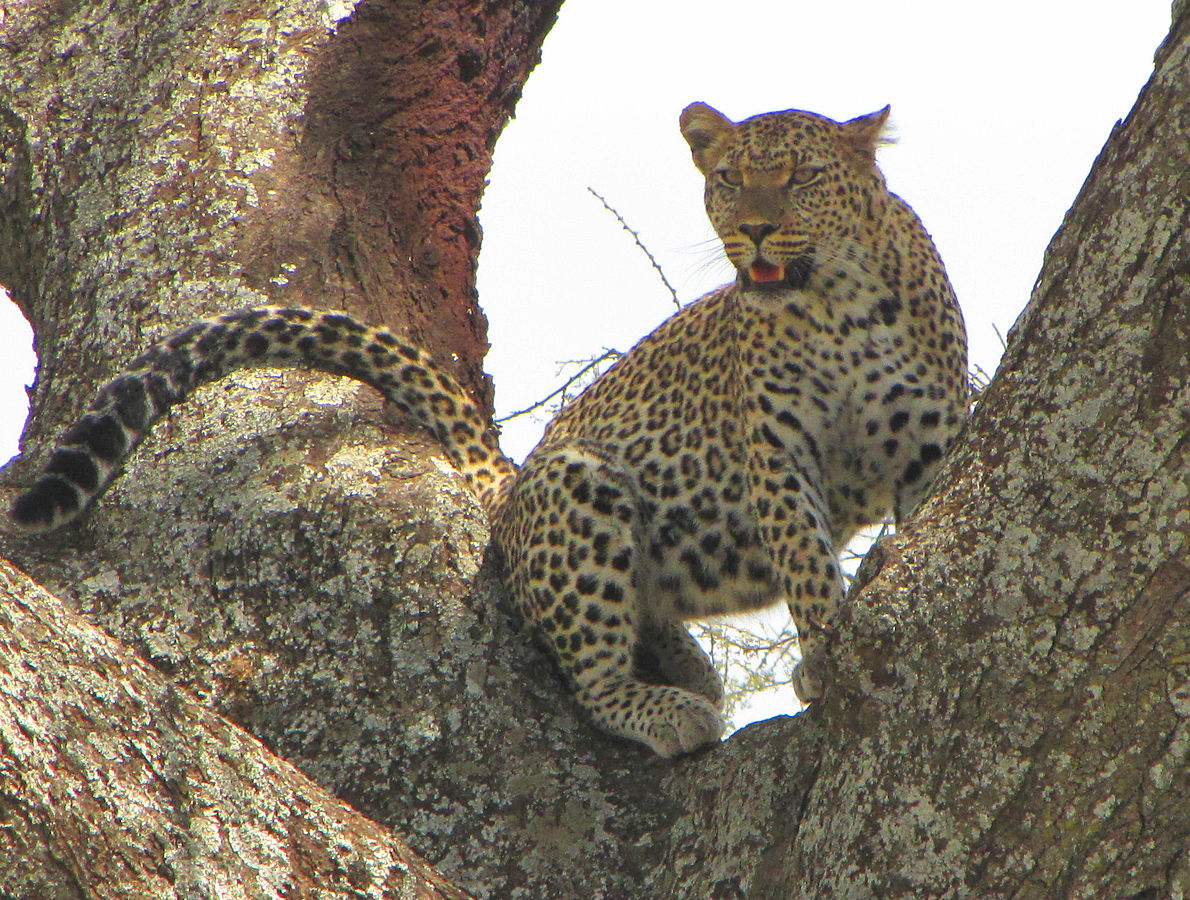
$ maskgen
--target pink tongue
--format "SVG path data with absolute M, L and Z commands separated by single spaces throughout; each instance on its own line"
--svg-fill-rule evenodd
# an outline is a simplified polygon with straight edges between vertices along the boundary
M 782 268 L 761 260 L 751 263 L 749 270 L 749 274 L 752 280 L 757 283 L 769 283 L 779 281 L 784 278 L 784 272 Z

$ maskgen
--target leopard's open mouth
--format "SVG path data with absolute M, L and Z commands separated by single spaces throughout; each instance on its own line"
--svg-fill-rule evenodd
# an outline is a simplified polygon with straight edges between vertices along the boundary
M 800 256 L 790 259 L 783 267 L 758 258 L 750 264 L 746 272 L 741 272 L 744 281 L 750 286 L 765 289 L 800 289 L 804 287 L 812 270 L 812 260 L 810 256 Z
M 757 258 L 749 267 L 748 275 L 755 284 L 768 284 L 783 281 L 785 277 L 784 268 Z

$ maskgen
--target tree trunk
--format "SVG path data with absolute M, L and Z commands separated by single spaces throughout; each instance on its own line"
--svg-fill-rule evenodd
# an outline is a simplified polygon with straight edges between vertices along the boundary
M 496 568 L 485 565 L 486 525 L 466 490 L 424 435 L 390 429 L 367 393 L 332 379 L 293 373 L 244 374 L 200 393 L 143 445 L 128 473 L 80 525 L 35 542 L 4 537 L 3 552 L 52 594 L 7 571 L 0 595 L 0 892 L 16 896 L 395 896 L 404 889 L 458 896 L 410 857 L 391 828 L 443 875 L 478 897 L 1174 897 L 1190 893 L 1190 458 L 1190 14 L 1181 3 L 1151 82 L 1108 144 L 1057 238 L 1001 369 L 933 496 L 909 527 L 871 553 L 833 652 L 834 682 L 823 703 L 804 715 L 755 725 L 704 755 L 668 763 L 592 731 L 529 640 L 511 630 Z M 396 327 L 436 352 L 482 401 L 482 320 L 473 304 L 474 215 L 491 148 L 556 10 L 556 4 L 363 2 L 356 7 L 144 3 L 99 7 L 0 2 L 0 277 L 35 324 L 42 361 L 24 450 L 36 460 L 102 377 L 168 327 L 216 310 L 264 302 L 342 307 Z M 23 459 L 4 474 L 10 488 L 25 484 L 34 469 Z

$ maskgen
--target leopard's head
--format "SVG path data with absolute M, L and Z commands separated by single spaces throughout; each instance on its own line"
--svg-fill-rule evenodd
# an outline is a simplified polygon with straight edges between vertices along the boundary
M 690 146 L 695 163 L 706 178 L 705 201 L 708 215 L 743 283 L 759 287 L 802 286 L 816 263 L 864 242 L 877 229 L 889 195 L 874 158 L 890 108 L 840 123 L 816 114 L 795 110 L 764 114 L 735 123 L 704 103 L 693 103 L 680 116 L 681 131 Z

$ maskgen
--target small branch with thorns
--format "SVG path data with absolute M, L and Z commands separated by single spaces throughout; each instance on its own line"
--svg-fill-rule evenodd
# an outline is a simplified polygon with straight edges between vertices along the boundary
M 633 238 L 636 244 L 647 257 L 670 293 L 676 308 L 681 309 L 681 304 L 675 289 L 668 280 L 662 268 L 655 258 L 642 241 L 637 231 L 631 228 L 617 210 L 610 205 L 607 200 L 592 188 L 588 187 L 588 191 L 601 202 L 605 209 L 612 213 L 622 226 Z

